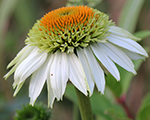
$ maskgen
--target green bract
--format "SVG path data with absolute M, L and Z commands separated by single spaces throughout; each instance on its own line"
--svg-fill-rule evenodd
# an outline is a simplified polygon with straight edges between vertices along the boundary
M 23 109 L 15 111 L 18 113 L 14 116 L 14 118 L 16 120 L 49 120 L 51 117 L 51 110 L 47 109 L 48 108 L 44 105 L 40 103 L 38 104 L 37 104 L 34 106 L 29 105 L 25 106 L 23 106 Z

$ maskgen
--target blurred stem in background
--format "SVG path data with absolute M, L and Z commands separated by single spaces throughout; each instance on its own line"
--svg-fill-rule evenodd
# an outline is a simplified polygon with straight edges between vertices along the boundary
M 136 27 L 139 16 L 141 10 L 145 0 L 126 0 L 126 2 L 120 15 L 120 17 L 118 23 L 118 24 L 120 27 L 125 29 L 132 33 L 134 32 Z
M 1 0 L 0 3 L 0 75 L 2 79 L 5 73 L 4 70 L 5 72 L 5 64 L 6 66 L 4 53 L 5 47 L 4 49 L 5 43 L 5 37 L 8 27 L 9 21 L 8 21 L 10 16 L 13 12 L 16 5 L 18 1 L 19 0 Z M 8 82 L 7 84 L 4 80 L 0 80 L 1 82 L 1 87 L 3 87 L 2 89 L 4 90 L 4 94 L 5 94 L 7 100 L 11 100 L 12 98 L 12 92 L 8 89 L 10 88 Z

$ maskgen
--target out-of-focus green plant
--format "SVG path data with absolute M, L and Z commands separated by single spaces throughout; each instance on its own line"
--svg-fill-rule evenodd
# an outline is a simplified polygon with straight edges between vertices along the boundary
M 138 37 L 142 39 L 146 38 L 146 37 L 150 36 L 150 31 L 146 30 L 142 30 L 144 31 L 139 31 L 134 34 L 134 36 Z
M 118 25 L 123 28 L 127 30 L 128 30 L 128 31 L 133 33 L 135 30 L 136 25 L 138 20 L 139 14 L 143 5 L 145 0 L 127 0 L 125 5 L 124 6 L 124 7 L 121 13 L 120 18 L 118 22 Z
M 103 0 L 68 0 L 66 4 L 66 6 L 76 6 L 77 4 L 77 6 L 81 5 L 85 5 L 90 7 L 94 7 L 102 1 Z
M 138 111 L 138 113 L 136 117 L 136 120 L 150 120 L 150 93 L 148 93 L 144 98 L 140 107 Z
M 0 38 L 2 36 L 4 32 L 3 33 L 4 29 L 4 25 L 5 26 L 8 19 L 8 18 L 12 12 L 13 12 L 16 5 L 18 1 L 19 0 L 1 0 L 0 3 Z
M 46 106 L 41 103 L 37 104 L 33 106 L 29 105 L 23 106 L 24 107 L 20 110 L 18 110 L 17 109 L 16 114 L 14 118 L 16 120 L 50 120 L 51 116 L 51 112 L 50 109 L 46 108 L 48 107 Z
M 95 93 L 90 97 L 92 108 L 92 110 L 94 114 L 102 117 L 103 119 L 101 120 L 114 120 L 114 118 L 118 118 L 115 120 L 131 120 L 127 118 L 126 114 L 120 105 L 115 102 L 115 98 L 113 94 L 110 90 L 110 89 L 107 88 L 105 92 L 105 95 L 101 95 L 101 94 L 97 92 L 93 92 Z M 73 101 L 74 104 L 78 105 L 78 101 L 76 95 L 76 93 L 74 88 L 71 84 L 69 85 L 68 83 L 66 90 L 65 95 L 69 100 Z

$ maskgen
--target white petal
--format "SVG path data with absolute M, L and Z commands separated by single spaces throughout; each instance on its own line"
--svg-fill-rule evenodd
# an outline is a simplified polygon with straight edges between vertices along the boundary
M 8 64 L 7 69 L 9 68 L 19 61 L 20 61 L 24 60 L 30 53 L 30 52 L 35 48 L 28 45 L 24 47 L 23 47 L 13 60 Z M 21 59 L 22 60 L 20 60 L 20 59 Z
M 53 90 L 51 86 L 51 84 L 50 80 L 51 82 L 50 77 L 50 73 L 49 75 L 50 71 L 50 66 L 49 68 L 48 73 L 47 83 L 48 95 L 48 107 L 52 107 L 51 108 L 53 107 L 53 103 L 55 99 L 56 95 L 55 97 Z M 54 59 L 54 54 L 52 54 L 49 61 L 49 65 L 51 66 L 52 63 Z
M 31 53 L 17 68 L 14 75 L 14 81 L 15 79 L 14 87 L 18 84 L 20 84 L 22 82 L 28 77 L 35 71 L 45 62 L 47 55 L 47 53 L 41 52 L 43 53 L 39 53 L 38 50 L 38 48 L 36 51 Z
M 116 47 L 110 43 L 108 43 L 100 44 L 102 43 L 98 44 L 102 51 L 115 62 L 122 67 L 127 70 L 133 73 L 134 74 L 136 74 L 136 71 L 134 69 L 134 65 L 131 60 L 127 57 L 128 56 Z
M 89 90 L 90 95 L 92 95 L 94 87 L 94 81 L 93 77 L 89 64 L 85 55 L 83 51 L 83 49 L 79 48 L 77 50 L 77 54 L 81 62 L 86 76 L 89 88 L 90 88 L 90 92 Z
M 84 52 L 88 60 L 89 64 L 90 67 L 95 81 L 97 87 L 99 91 L 101 91 L 102 94 L 104 94 L 105 85 L 105 81 L 104 72 L 98 63 L 91 50 L 88 46 L 87 48 L 84 48 Z
M 55 54 L 54 59 L 50 68 L 51 68 L 50 71 L 50 78 L 51 86 L 53 90 L 55 95 L 56 95 L 57 100 L 60 100 L 62 97 L 65 91 L 67 80 L 68 82 L 68 67 L 67 54 L 65 53 L 60 53 L 58 50 Z
M 29 90 L 30 104 L 33 105 L 34 105 L 34 103 L 41 92 L 45 82 L 48 76 L 48 74 L 50 66 L 51 63 L 53 58 L 52 59 L 50 54 L 49 56 L 45 62 L 38 70 L 34 72 L 31 78 L 29 86 Z
M 135 60 L 141 59 L 145 59 L 145 57 L 138 54 L 134 52 L 127 50 L 123 48 L 120 48 L 130 59 Z
M 25 46 L 17 55 L 12 61 L 8 64 L 7 69 L 11 67 L 12 66 L 14 67 L 12 68 L 11 69 L 4 77 L 6 79 L 13 73 L 20 64 L 30 53 L 35 47 Z M 15 65 L 15 66 L 12 65 L 16 64 Z
M 69 76 L 70 80 L 76 87 L 78 89 L 87 96 L 87 90 L 88 92 L 87 85 L 85 75 L 85 73 L 84 72 L 80 61 L 74 53 L 69 53 L 71 54 L 68 54 L 69 70 Z
M 111 35 L 107 37 L 109 42 L 110 42 L 114 44 L 124 48 L 130 51 L 137 53 L 146 57 L 148 57 L 148 55 L 144 49 L 136 42 L 130 39 L 126 38 L 119 37 L 114 35 Z
M 19 84 L 15 90 L 13 96 L 16 96 L 19 91 L 23 85 L 25 83 L 23 82 Z
M 141 39 L 134 36 L 129 32 L 126 30 L 116 26 L 110 26 L 110 29 L 107 31 L 111 32 L 111 34 L 122 37 L 127 38 L 134 39 L 132 40 L 138 41 L 136 40 L 141 40 Z
M 120 80 L 120 75 L 118 70 L 114 63 L 109 59 L 111 58 L 108 58 L 105 54 L 101 49 L 101 48 L 96 45 L 98 44 L 94 44 L 92 45 L 91 46 L 91 47 L 93 51 L 96 56 L 105 67 L 117 80 Z
M 50 78 L 49 79 L 50 75 L 47 80 L 47 84 L 48 94 L 48 107 L 49 107 L 53 108 L 53 104 L 55 99 L 55 97 L 52 87 L 51 89 L 51 85 Z

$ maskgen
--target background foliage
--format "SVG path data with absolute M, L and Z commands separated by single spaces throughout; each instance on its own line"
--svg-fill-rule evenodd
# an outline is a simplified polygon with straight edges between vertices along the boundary
M 3 76 L 7 72 L 6 65 L 13 59 L 16 54 L 24 45 L 24 41 L 26 37 L 28 32 L 32 27 L 36 20 L 43 16 L 45 13 L 57 8 L 64 6 L 79 5 L 86 5 L 97 9 L 109 14 L 111 19 L 119 26 L 129 31 L 144 40 L 138 42 L 143 45 L 147 51 L 149 51 L 150 43 L 150 0 L 85 0 L 31 0 L 0 0 L 0 120 L 12 120 L 15 114 L 15 110 L 20 109 L 29 102 L 28 93 L 28 85 L 29 79 L 25 84 L 19 93 L 15 98 L 12 97 L 13 93 L 12 85 L 13 79 L 13 75 L 6 81 L 4 81 Z M 106 75 L 106 79 L 107 87 L 106 85 L 105 95 L 101 95 L 95 88 L 95 91 L 91 98 L 92 107 L 95 118 L 95 120 L 130 120 L 134 119 L 141 120 L 150 120 L 150 67 L 150 59 L 148 59 L 144 62 L 140 60 L 134 62 L 138 74 L 135 76 L 121 68 L 117 66 L 121 74 L 121 81 L 117 82 L 111 75 Z M 73 86 L 69 82 L 62 102 L 55 102 L 53 112 L 53 120 L 79 120 L 80 118 L 77 100 Z M 37 101 L 43 101 L 47 106 L 47 91 L 45 86 L 43 91 Z

